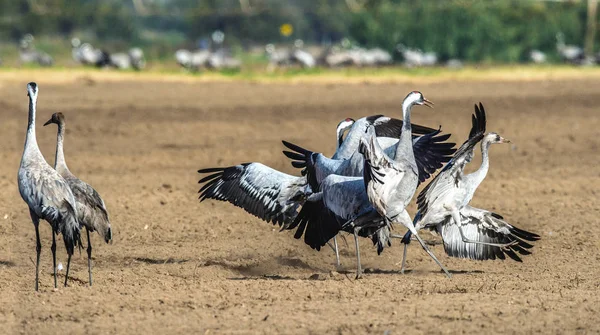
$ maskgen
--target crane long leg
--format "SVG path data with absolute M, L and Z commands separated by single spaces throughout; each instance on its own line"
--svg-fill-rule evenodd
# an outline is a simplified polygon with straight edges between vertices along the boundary
M 86 230 L 88 243 L 87 253 L 88 257 L 88 261 L 89 281 L 89 285 L 92 286 L 92 258 L 91 260 L 92 249 L 89 230 L 86 226 Z
M 360 257 L 359 243 L 358 236 L 358 232 L 360 231 L 360 227 L 355 227 L 353 231 L 354 232 L 355 246 L 357 262 L 357 270 L 356 279 L 360 279 L 362 276 L 362 271 Z
M 401 267 L 401 273 L 404 274 L 405 270 L 405 264 L 407 256 L 407 252 L 408 244 L 404 244 L 403 257 Z
M 405 270 L 405 263 L 407 256 L 407 252 L 408 244 L 404 244 L 403 255 L 403 257 L 401 267 L 401 273 L 404 274 Z M 396 238 L 401 239 L 405 236 L 401 235 L 395 234 L 390 234 L 390 238 Z
M 54 283 L 54 287 L 56 290 L 57 286 L 57 275 L 56 256 L 56 233 L 54 227 L 52 229 L 52 243 L 51 248 L 53 260 L 53 265 Z
M 440 267 L 445 273 L 449 279 L 450 278 L 452 277 L 450 273 L 448 271 L 440 262 L 436 257 L 429 249 L 424 242 L 416 232 L 416 229 L 413 233 L 423 248 L 432 258 Z
M 35 290 L 38 291 L 39 287 L 39 265 L 40 263 L 41 245 L 39 233 L 39 220 L 36 215 L 32 212 L 30 210 L 30 214 L 35 228 L 36 238 L 36 265 L 35 286 Z
M 462 228 L 460 213 L 455 207 L 452 211 L 452 216 L 453 220 L 458 227 L 463 242 L 468 243 L 478 244 L 499 247 L 503 248 L 514 244 L 518 241 L 514 241 L 509 243 L 503 244 L 486 242 L 478 241 L 470 239 L 465 236 L 463 231 Z
M 339 267 L 340 265 L 339 251 L 338 246 L 337 239 L 337 235 L 333 237 L 333 242 L 334 242 L 333 246 L 328 240 L 327 245 L 334 251 L 336 258 L 336 266 Z
M 452 277 L 448 271 L 441 263 L 437 258 L 430 250 L 425 243 L 418 234 L 406 210 L 405 210 L 399 215 L 399 219 L 404 222 L 399 222 L 402 224 L 411 231 L 411 232 L 417 239 L 423 248 L 445 273 L 448 278 Z
M 340 267 L 341 264 L 340 263 L 339 249 L 337 239 L 337 234 L 333 239 L 334 244 L 334 248 L 336 259 L 336 266 L 339 267 Z
M 65 277 L 65 281 L 64 286 L 67 287 L 68 277 L 69 273 L 70 265 L 72 254 L 70 253 L 69 252 L 68 257 L 66 271 Z

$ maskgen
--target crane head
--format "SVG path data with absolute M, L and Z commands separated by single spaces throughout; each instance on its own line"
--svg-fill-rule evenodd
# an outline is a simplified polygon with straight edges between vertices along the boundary
M 36 83 L 35 82 L 31 82 L 27 84 L 27 96 L 31 98 L 32 100 L 36 100 L 37 98 L 38 91 L 38 87 Z
M 505 138 L 494 132 L 490 132 L 485 136 L 484 141 L 489 143 L 494 144 L 511 143 L 511 141 Z
M 46 126 L 53 123 L 57 124 L 61 124 L 64 123 L 64 116 L 62 113 L 58 112 L 56 113 L 54 113 L 50 119 L 43 125 Z
M 433 108 L 433 102 L 425 98 L 421 92 L 417 91 L 413 91 L 408 94 L 404 100 L 404 104 L 412 105 L 416 104 L 417 105 L 423 105 L 430 108 Z

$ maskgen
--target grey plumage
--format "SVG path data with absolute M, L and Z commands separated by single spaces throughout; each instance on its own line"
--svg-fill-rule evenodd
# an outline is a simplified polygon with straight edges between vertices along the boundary
M 320 185 L 320 192 L 311 195 L 292 224 L 287 229 L 297 229 L 294 237 L 298 239 L 304 236 L 304 241 L 312 248 L 318 250 L 342 230 L 353 234 L 355 239 L 357 266 L 357 278 L 361 277 L 362 272 L 358 242 L 358 237 L 371 237 L 379 232 L 386 223 L 383 219 L 373 208 L 366 194 L 362 177 L 341 176 L 333 174 L 326 177 Z
M 525 255 L 532 246 L 521 239 L 532 241 L 540 238 L 536 235 L 519 229 L 502 220 L 502 216 L 486 211 L 468 206 L 475 192 L 487 174 L 489 167 L 489 158 L 488 151 L 491 144 L 510 142 L 495 133 L 485 134 L 486 128 L 486 116 L 484 107 L 481 103 L 475 106 L 475 112 L 472 118 L 472 127 L 467 141 L 462 145 L 448 164 L 423 190 L 417 198 L 418 212 L 415 218 L 415 227 L 417 231 L 423 228 L 434 230 L 441 234 L 447 254 L 454 257 L 477 259 L 493 259 L 497 257 L 503 259 L 505 253 L 513 259 L 521 261 L 514 251 Z M 482 163 L 479 169 L 472 173 L 465 176 L 463 172 L 465 165 L 472 160 L 475 146 L 480 142 L 482 149 Z M 403 239 L 404 243 L 409 244 L 411 232 L 408 232 Z
M 199 191 L 200 195 L 200 201 L 207 199 L 212 199 L 229 202 L 266 221 L 284 227 L 292 222 L 297 214 L 298 207 L 304 203 L 305 197 L 311 193 L 305 177 L 292 176 L 278 171 L 259 163 L 245 163 L 239 165 L 222 168 L 212 168 L 197 170 L 201 174 L 210 174 L 200 180 L 199 183 L 205 183 Z
M 54 283 L 57 287 L 56 266 L 56 251 L 55 234 L 61 233 L 68 253 L 68 260 L 65 281 L 66 287 L 71 257 L 80 239 L 80 230 L 77 218 L 76 201 L 65 179 L 46 162 L 40 151 L 36 141 L 35 122 L 38 87 L 35 83 L 29 83 L 27 87 L 29 99 L 29 112 L 27 133 L 24 150 L 18 174 L 18 185 L 21 196 L 28 206 L 36 232 L 36 250 L 37 254 L 36 267 L 36 278 L 35 289 L 38 290 L 39 278 L 39 263 L 41 248 L 38 228 L 40 218 L 48 221 L 52 227 L 53 233 L 53 243 L 51 249 L 53 254 L 54 268 Z
M 268 222 L 279 225 L 285 230 L 296 218 L 299 208 L 313 191 L 309 185 L 306 176 L 299 177 L 286 174 L 259 163 L 245 163 L 239 165 L 222 168 L 211 168 L 198 170 L 202 174 L 210 174 L 200 180 L 199 183 L 205 183 L 200 190 L 200 200 L 211 199 L 227 201 Z M 339 123 L 336 129 L 336 134 L 338 146 L 343 142 L 343 134 L 355 121 L 348 118 Z
M 461 222 L 458 226 L 451 217 L 447 217 L 433 228 L 442 236 L 445 251 L 450 257 L 464 258 L 476 260 L 490 260 L 499 259 L 504 260 L 506 256 L 518 262 L 522 262 L 520 255 L 529 255 L 533 245 L 525 241 L 533 242 L 540 239 L 539 235 L 517 228 L 505 221 L 503 217 L 498 214 L 466 205 L 460 210 Z M 465 242 L 464 239 L 477 242 Z
M 19 44 L 19 56 L 21 63 L 37 63 L 38 65 L 48 67 L 53 65 L 53 58 L 47 53 L 36 49 L 33 43 L 34 39 L 33 35 L 27 33 L 21 40 Z
M 311 196 L 303 207 L 294 223 L 290 228 L 298 227 L 295 237 L 300 238 L 304 234 L 306 243 L 317 250 L 340 230 L 344 230 L 353 233 L 356 239 L 360 236 L 371 237 L 380 252 L 385 245 L 389 245 L 391 222 L 382 209 L 381 197 L 372 197 L 366 192 L 365 183 L 369 184 L 371 173 L 375 167 L 371 165 L 367 171 L 367 161 L 363 164 L 365 169 L 360 168 L 365 177 L 345 176 L 338 175 L 334 172 L 324 177 L 322 181 L 318 180 L 318 168 L 315 164 L 322 155 L 316 154 L 288 143 L 283 143 L 289 148 L 295 151 L 286 153 L 289 158 L 296 159 L 294 167 L 304 167 L 303 173 L 307 176 L 310 185 L 317 194 Z M 412 226 L 412 221 L 404 209 L 414 193 L 418 183 L 418 170 L 413 154 L 409 110 L 412 104 L 427 104 L 428 100 L 417 100 L 412 97 L 417 94 L 422 98 L 421 94 L 413 91 L 405 100 L 403 107 L 405 121 L 400 136 L 400 143 L 393 150 L 394 157 L 399 157 L 400 167 L 404 168 L 409 165 L 411 173 L 406 177 L 394 178 L 395 185 L 401 183 L 387 193 L 402 198 L 400 202 L 394 198 L 389 198 L 389 204 L 394 206 L 398 209 L 398 213 L 392 213 L 394 218 L 402 214 L 404 218 L 408 217 L 408 224 L 403 224 Z M 368 137 L 382 152 L 377 138 L 375 122 L 365 128 L 369 131 Z M 357 249 L 357 278 L 361 273 L 360 254 Z M 361 148 L 365 145 L 364 141 L 365 137 L 364 131 L 360 138 Z M 359 150 L 358 155 L 367 154 L 366 150 Z M 343 145 L 348 142 L 351 134 L 347 135 Z M 384 155 L 388 161 L 394 162 L 381 152 L 377 155 Z M 305 157 L 303 166 L 299 156 Z M 365 162 L 374 157 L 364 157 Z M 337 160 L 343 164 L 344 159 Z
M 83 65 L 92 65 L 98 67 L 104 67 L 110 65 L 111 61 L 110 56 L 105 50 L 98 49 L 94 47 L 89 43 L 82 43 L 78 38 L 74 38 L 71 40 L 72 48 L 72 56 L 73 60 Z
M 357 150 L 361 139 L 369 126 L 374 126 L 377 137 L 389 137 L 398 139 L 402 133 L 403 121 L 398 119 L 386 117 L 382 115 L 372 115 L 374 116 L 364 117 L 356 120 L 349 131 L 344 142 L 336 151 L 332 157 L 332 159 L 349 159 Z M 429 134 L 437 130 L 435 129 L 419 125 L 411 125 L 411 129 L 415 135 L 422 135 Z
M 91 258 L 92 250 L 89 232 L 97 231 L 107 244 L 112 241 L 112 231 L 107 209 L 103 200 L 94 188 L 88 184 L 74 176 L 69 170 L 64 157 L 64 151 L 63 146 L 65 130 L 65 121 L 62 113 L 54 113 L 44 126 L 54 123 L 58 125 L 57 138 L 57 142 L 55 158 L 55 170 L 64 178 L 71 190 L 75 199 L 78 222 L 86 228 L 88 243 L 87 253 L 88 257 L 89 283 L 92 286 L 92 281 Z
M 370 202 L 379 214 L 390 222 L 402 224 L 413 233 L 423 248 L 442 269 L 449 278 L 451 276 L 419 236 L 405 207 L 410 203 L 419 183 L 418 170 L 411 141 L 410 111 L 413 105 L 423 105 L 431 107 L 431 102 L 424 98 L 421 93 L 416 91 L 408 94 L 402 105 L 404 123 L 396 153 L 396 159 L 392 159 L 380 148 L 373 129 L 369 128 L 369 137 L 362 138 L 359 150 L 365 157 L 364 180 L 367 195 Z
M 373 125 L 379 144 L 390 158 L 401 157 L 404 153 L 397 154 L 399 139 L 384 136 L 379 134 L 401 136 L 402 130 L 390 130 L 391 119 L 383 116 L 377 116 L 374 120 L 364 124 L 364 131 L 361 125 L 357 128 L 355 123 L 333 157 L 329 158 L 320 153 L 316 153 L 286 141 L 282 143 L 293 151 L 284 151 L 285 155 L 291 159 L 294 167 L 303 169 L 303 174 L 307 175 L 314 190 L 318 190 L 317 185 L 330 174 L 335 174 L 347 176 L 363 176 L 364 158 L 357 150 L 360 139 L 365 136 L 365 132 L 369 124 Z M 445 142 L 451 134 L 439 135 L 440 130 L 436 130 L 419 126 L 421 131 L 431 129 L 431 133 L 419 136 L 412 136 L 412 146 L 418 172 L 419 182 L 426 180 L 433 173 L 451 159 L 454 152 L 454 143 Z M 355 150 L 353 154 L 348 154 L 348 150 Z M 403 121 L 397 120 L 401 128 Z

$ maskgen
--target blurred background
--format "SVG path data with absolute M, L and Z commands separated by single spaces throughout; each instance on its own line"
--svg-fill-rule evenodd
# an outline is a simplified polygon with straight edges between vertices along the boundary
M 510 0 L 487 1 L 463 0 L 207 0 L 0 0 L 0 57 L 3 67 L 26 66 L 52 66 L 69 67 L 83 65 L 124 69 L 176 69 L 180 66 L 192 71 L 262 69 L 290 68 L 361 67 L 400 65 L 407 67 L 444 66 L 459 68 L 466 64 L 567 63 L 577 65 L 600 65 L 600 55 L 595 48 L 598 43 L 597 0 Z

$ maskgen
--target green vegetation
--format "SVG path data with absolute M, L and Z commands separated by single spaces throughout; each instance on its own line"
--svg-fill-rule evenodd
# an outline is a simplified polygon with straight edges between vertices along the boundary
M 0 0 L 0 52 L 4 59 L 17 52 L 10 50 L 25 33 L 35 34 L 37 46 L 59 58 L 69 53 L 69 38 L 77 36 L 84 40 L 99 43 L 109 50 L 122 50 L 132 44 L 143 46 L 150 61 L 171 60 L 176 47 L 193 47 L 198 38 L 207 38 L 218 28 L 226 33 L 226 44 L 240 50 L 271 42 L 291 44 L 297 37 L 312 45 L 347 38 L 362 46 L 379 46 L 393 52 L 398 42 L 408 46 L 438 53 L 442 60 L 457 58 L 470 62 L 491 63 L 495 62 L 510 63 L 525 61 L 531 48 L 542 50 L 555 59 L 555 34 L 562 31 L 568 44 L 583 45 L 586 17 L 586 1 L 471 0 L 222 0 Z M 280 36 L 279 25 L 290 22 L 295 29 L 291 37 Z

